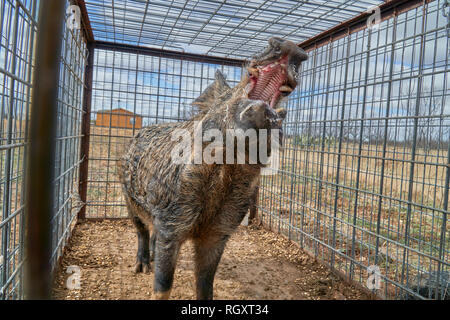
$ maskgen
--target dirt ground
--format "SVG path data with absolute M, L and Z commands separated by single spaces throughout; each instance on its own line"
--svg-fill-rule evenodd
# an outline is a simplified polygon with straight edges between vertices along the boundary
M 240 227 L 230 240 L 223 256 L 216 275 L 214 287 L 214 298 L 226 300 L 231 299 L 247 300 L 282 299 L 303 300 L 356 299 L 369 299 L 366 294 L 342 281 L 299 249 L 296 245 L 278 235 L 258 227 Z M 61 266 L 55 277 L 54 299 L 84 299 L 116 300 L 129 299 L 136 300 L 152 298 L 152 291 L 153 274 L 133 274 L 137 241 L 133 225 L 127 219 L 118 221 L 84 222 L 75 227 L 73 235 L 63 257 Z M 195 299 L 195 283 L 193 271 L 192 247 L 189 242 L 183 246 L 178 262 L 171 299 Z M 73 265 L 81 267 L 81 290 L 70 290 L 66 288 L 66 282 L 70 274 L 66 273 L 67 267 Z

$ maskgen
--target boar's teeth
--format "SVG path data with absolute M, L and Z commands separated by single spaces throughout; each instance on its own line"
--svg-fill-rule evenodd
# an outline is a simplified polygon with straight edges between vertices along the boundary
M 249 67 L 247 70 L 248 70 L 249 74 L 255 77 L 259 77 L 259 70 L 256 68 Z
M 279 91 L 282 92 L 289 92 L 289 93 L 293 92 L 293 90 L 290 86 L 284 85 L 280 87 Z

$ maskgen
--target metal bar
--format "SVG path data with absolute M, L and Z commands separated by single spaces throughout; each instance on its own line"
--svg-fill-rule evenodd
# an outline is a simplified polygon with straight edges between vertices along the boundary
M 333 234 L 332 239 L 333 247 L 336 247 L 336 242 L 337 212 L 339 195 L 340 181 L 341 172 L 340 168 L 342 156 L 341 153 L 344 138 L 343 136 L 344 132 L 345 110 L 345 104 L 347 93 L 347 81 L 349 69 L 349 61 L 350 43 L 350 39 L 347 38 L 347 47 L 346 54 L 344 59 L 346 62 L 345 67 L 344 84 L 341 110 L 339 138 L 338 154 L 337 165 L 337 171 L 335 181 L 336 179 L 335 196 L 333 210 L 334 211 L 333 218 Z M 330 264 L 333 269 L 335 269 L 335 252 L 334 249 L 331 253 L 331 260 Z M 349 36 L 349 30 L 347 30 L 348 34 Z
M 393 44 L 390 51 L 390 60 L 387 97 L 386 116 L 384 127 L 384 133 L 383 146 L 380 179 L 379 194 L 382 195 L 384 188 L 385 167 L 386 161 L 385 161 L 387 150 L 387 145 L 389 125 L 389 117 L 391 110 L 392 81 L 394 69 L 395 53 L 395 47 Z M 382 209 L 383 196 L 379 197 L 377 216 L 377 232 L 375 258 L 375 265 L 378 265 L 379 240 L 380 226 L 381 221 Z M 393 42 L 395 42 L 397 34 L 396 33 L 397 28 L 394 27 L 392 31 Z M 394 14 L 393 25 L 396 25 L 397 18 Z
M 60 55 L 61 44 L 60 37 L 55 35 L 62 30 L 65 3 L 59 0 L 49 0 L 40 3 L 39 24 L 39 29 L 37 45 L 36 67 L 33 82 L 35 86 L 33 92 L 30 136 L 31 140 L 29 153 L 28 170 L 29 174 L 27 192 L 28 204 L 26 212 L 28 221 L 27 250 L 27 299 L 50 299 L 51 281 L 50 273 L 51 267 L 50 261 L 51 255 L 51 227 L 50 223 L 54 204 L 53 186 L 54 166 L 55 130 L 57 106 L 56 100 L 57 94 L 57 84 L 59 79 Z
M 180 62 L 180 66 L 179 81 L 178 86 L 179 84 L 178 97 L 178 103 L 177 114 L 177 118 L 180 119 L 181 117 L 181 113 L 180 111 L 182 103 L 181 104 L 182 92 L 182 81 L 183 77 L 181 76 L 183 73 L 183 59 L 181 59 Z
M 157 97 L 156 106 L 156 115 L 155 123 L 158 124 L 159 122 L 159 112 L 160 108 L 161 90 L 161 71 L 160 73 L 161 68 L 162 56 L 158 57 L 158 71 L 159 69 L 158 76 L 157 90 L 157 94 L 156 99 Z M 113 71 L 114 73 L 114 70 Z
M 408 189 L 407 219 L 405 226 L 405 246 L 409 248 L 410 238 L 410 228 L 412 211 L 412 202 L 415 171 L 415 159 L 417 155 L 417 147 L 418 127 L 419 123 L 417 118 L 414 119 L 414 124 L 411 154 L 412 154 L 409 172 Z M 425 36 L 421 34 L 420 41 L 419 64 L 419 73 L 417 81 L 417 94 L 415 104 L 415 115 L 419 115 L 421 95 L 423 87 L 423 82 L 422 71 L 424 66 L 425 52 Z M 408 283 L 409 279 L 409 275 L 407 270 L 408 266 L 407 260 L 409 257 L 409 251 L 405 248 L 403 251 L 403 259 L 401 277 L 401 283 L 403 284 L 406 271 L 406 282 Z M 423 0 L 422 34 L 425 31 L 427 15 L 426 14 L 426 5 L 425 0 Z
M 134 71 L 135 73 L 135 85 L 134 89 L 133 110 L 134 117 L 133 126 L 133 136 L 135 136 L 136 132 L 136 124 L 137 120 L 136 116 L 137 114 L 136 110 L 137 104 L 137 89 L 138 81 L 139 63 L 139 57 L 137 54 L 136 59 L 136 63 Z
M 95 41 L 95 49 L 100 49 L 123 52 L 145 55 L 168 58 L 175 59 L 182 59 L 186 61 L 201 62 L 205 63 L 218 64 L 224 64 L 222 65 L 241 67 L 245 64 L 245 61 L 236 59 L 209 56 L 205 55 L 186 53 L 152 48 L 142 47 L 131 45 L 125 44 L 113 43 L 101 41 Z
M 113 85 L 109 104 L 110 112 L 108 128 L 108 133 L 107 137 L 108 141 L 107 146 L 107 159 L 106 174 L 106 178 L 109 182 L 109 176 L 111 157 L 111 140 L 113 119 L 112 114 L 113 107 L 114 101 L 114 94 L 113 96 L 114 89 L 114 85 Z M 115 79 L 116 72 L 116 68 L 114 68 L 116 63 L 116 57 L 120 57 L 121 56 L 120 52 L 112 51 L 113 56 L 113 60 L 112 79 Z M 105 202 L 108 203 L 108 197 L 109 195 L 108 190 L 111 184 L 107 183 L 106 182 L 105 189 Z M 104 211 L 104 215 L 106 218 L 107 214 L 107 208 L 105 205 Z M 120 98 L 119 101 L 117 102 L 120 102 Z M 159 84 L 158 87 L 159 89 Z
M 291 240 L 292 238 L 292 227 L 293 223 L 295 223 L 297 219 L 294 215 L 294 210 L 295 199 L 299 196 L 299 192 L 297 192 L 297 183 L 291 183 L 290 199 L 292 199 L 289 209 L 289 220 L 288 235 L 288 239 Z M 299 169 L 296 165 L 298 161 L 298 152 L 292 147 L 294 153 L 293 160 L 294 165 L 293 174 L 295 176 Z M 299 122 L 300 112 L 296 112 L 294 120 L 294 134 L 298 134 L 299 128 Z M 297 90 L 297 98 L 293 102 L 293 110 L 295 106 L 300 104 L 300 96 Z M 289 125 L 285 119 L 285 126 Z M 301 84 L 297 87 L 301 87 Z M 302 65 L 299 67 L 302 68 Z M 285 143 L 286 145 L 286 140 Z
M 88 42 L 87 46 L 88 56 L 87 63 L 85 67 L 85 87 L 83 95 L 83 106 L 82 127 L 81 132 L 83 136 L 80 147 L 80 157 L 83 161 L 80 166 L 79 175 L 79 189 L 80 199 L 84 204 L 78 214 L 78 219 L 85 219 L 86 215 L 86 206 L 88 183 L 87 183 L 89 171 L 89 160 L 90 138 L 90 125 L 92 97 L 93 76 L 94 58 L 94 45 Z
M 356 230 L 355 226 L 357 221 L 357 211 L 358 207 L 360 182 L 361 166 L 363 144 L 364 122 L 364 118 L 366 113 L 367 91 L 367 86 L 369 74 L 370 53 L 371 43 L 371 29 L 368 29 L 367 44 L 367 50 L 365 71 L 364 80 L 363 94 L 362 105 L 362 118 L 360 121 L 360 129 L 357 166 L 356 188 L 357 190 L 355 193 L 355 202 L 353 214 L 353 219 L 352 242 L 352 251 L 351 255 L 352 259 L 355 259 L 355 250 Z M 350 279 L 353 279 L 354 273 L 354 264 L 355 263 L 351 262 L 349 275 Z
M 310 157 L 311 147 L 308 142 L 306 149 L 305 160 L 305 175 L 307 175 L 310 167 Z M 308 122 L 312 121 L 312 112 L 311 112 L 314 107 L 314 98 L 311 98 L 309 103 L 308 110 Z M 316 215 L 314 223 L 314 228 L 313 233 L 317 236 L 318 229 L 320 224 L 320 215 Z M 305 180 L 305 183 L 302 194 L 303 198 L 303 202 L 306 203 L 307 199 L 307 194 L 309 182 L 308 180 Z M 316 86 L 318 82 L 316 79 L 317 75 L 315 72 L 311 78 L 310 88 L 311 87 L 314 93 Z M 314 56 L 312 64 L 312 68 L 317 68 L 318 64 L 317 60 L 318 60 L 317 56 L 318 54 L 317 49 L 314 53 Z M 311 136 L 312 128 L 308 125 L 306 136 L 308 140 Z M 316 242 L 315 244 L 314 251 L 314 255 L 318 256 L 319 252 L 319 248 Z

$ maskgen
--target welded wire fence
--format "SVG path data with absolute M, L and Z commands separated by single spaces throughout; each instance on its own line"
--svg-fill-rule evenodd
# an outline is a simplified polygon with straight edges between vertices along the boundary
M 442 13 L 443 1 L 436 1 L 398 15 L 381 23 L 378 28 L 365 29 L 335 40 L 331 34 L 328 44 L 316 48 L 310 52 L 310 59 L 302 67 L 297 94 L 291 98 L 288 105 L 289 114 L 285 126 L 284 150 L 281 156 L 280 170 L 276 175 L 263 177 L 258 202 L 259 216 L 264 225 L 287 236 L 320 260 L 346 277 L 372 289 L 377 295 L 387 298 L 450 298 L 450 257 L 448 213 L 450 156 L 449 43 L 446 27 L 448 20 Z M 380 283 L 370 281 L 379 277 Z
M 441 9 L 446 1 L 431 2 L 382 22 L 378 28 L 366 29 L 337 38 L 331 33 L 328 44 L 318 44 L 310 53 L 310 59 L 302 67 L 298 89 L 287 104 L 288 118 L 285 122 L 284 144 L 279 171 L 262 179 L 258 202 L 259 218 L 265 226 L 286 236 L 345 277 L 369 287 L 370 270 L 380 270 L 381 283 L 375 293 L 384 298 L 449 298 L 450 265 L 448 211 L 450 167 L 449 49 L 447 21 Z M 221 69 L 232 87 L 241 79 L 242 68 L 235 63 L 187 58 L 188 54 L 173 58 L 140 48 L 124 50 L 126 37 L 109 47 L 95 43 L 91 108 L 90 113 L 83 111 L 85 69 L 88 52 L 81 30 L 71 30 L 65 26 L 64 30 L 58 100 L 58 121 L 56 142 L 55 196 L 52 263 L 54 267 L 71 232 L 76 214 L 82 205 L 78 198 L 79 165 L 88 163 L 87 193 L 86 218 L 124 218 L 127 214 L 116 170 L 116 162 L 134 134 L 144 127 L 152 124 L 185 120 L 192 116 L 191 102 L 213 81 L 215 70 Z M 0 2 L 0 118 L 0 196 L 1 208 L 0 231 L 0 299 L 15 299 L 23 297 L 25 177 L 35 44 L 37 34 L 38 0 L 5 0 Z M 83 115 L 90 115 L 89 154 L 87 158 L 80 157 L 83 140 L 82 127 Z M 239 51 L 238 58 L 256 49 L 250 42 L 243 46 L 231 43 L 231 52 Z M 218 40 L 216 54 L 228 54 L 226 37 Z M 95 18 L 101 12 L 100 2 L 86 1 Z M 137 46 L 151 33 L 143 25 Z M 108 40 L 109 32 L 98 40 Z
M 0 201 L 1 205 L 0 234 L 1 239 L 0 256 L 0 299 L 19 299 L 23 297 L 24 251 L 24 212 L 26 204 L 25 194 L 25 172 L 28 146 L 29 142 L 28 133 L 30 115 L 35 46 L 37 35 L 39 1 L 30 1 L 9 0 L 0 2 L 0 27 L 1 31 L 0 48 L 0 97 L 1 101 L 0 144 Z M 52 266 L 62 253 L 64 245 L 69 235 L 77 206 L 77 192 L 81 114 L 82 107 L 81 100 L 84 84 L 85 45 L 80 30 L 71 30 L 64 27 L 63 43 L 58 100 L 58 124 L 56 142 L 55 195 L 56 202 L 52 221 L 53 239 Z
M 23 272 L 23 266 L 24 206 L 25 200 L 22 196 L 24 192 L 24 164 L 26 156 L 26 150 L 29 112 L 30 108 L 30 96 L 32 72 L 33 41 L 36 34 L 36 1 L 2 1 L 0 11 L 0 27 L 1 31 L 0 48 L 0 73 L 1 119 L 0 126 L 1 130 L 0 187 L 1 214 L 0 227 L 1 240 L 0 257 L 0 298 L 18 298 L 21 293 L 21 280 Z
M 72 230 L 78 212 L 82 205 L 80 200 L 78 187 L 80 163 L 85 160 L 80 157 L 80 144 L 83 136 L 81 131 L 83 115 L 83 96 L 85 87 L 84 76 L 88 55 L 86 44 L 81 29 L 69 29 L 66 19 L 63 29 L 62 49 L 58 98 L 57 130 L 56 137 L 56 161 L 55 174 L 55 206 L 52 221 L 52 238 L 53 242 L 52 265 L 55 266 L 57 260 L 61 255 Z
M 141 54 L 100 49 L 96 49 L 94 63 L 89 161 L 89 170 L 86 218 L 116 218 L 127 217 L 121 186 L 117 177 L 116 166 L 117 161 L 124 151 L 130 140 L 142 127 L 159 123 L 181 121 L 189 118 L 194 114 L 191 104 L 209 84 L 213 83 L 216 70 L 220 70 L 227 76 L 227 80 L 232 87 L 241 79 L 242 68 L 237 66 L 224 65 Z
M 212 56 L 231 57 L 245 59 L 263 49 L 268 39 L 273 36 L 283 37 L 299 43 L 361 13 L 371 6 L 382 4 L 384 0 L 308 1 L 276 0 L 248 1 L 230 0 L 173 0 L 169 2 L 165 0 L 141 1 L 116 0 L 111 1 L 86 0 L 86 6 L 92 21 L 96 40 L 172 50 L 180 50 L 193 51 Z

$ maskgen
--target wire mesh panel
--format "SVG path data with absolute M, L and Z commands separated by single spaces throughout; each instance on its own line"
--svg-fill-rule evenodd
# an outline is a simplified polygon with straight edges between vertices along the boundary
M 55 170 L 55 207 L 52 221 L 53 231 L 52 236 L 53 244 L 52 261 L 53 267 L 61 255 L 72 230 L 76 215 L 81 206 L 78 188 L 78 179 L 79 167 L 83 159 L 80 159 L 80 144 L 82 136 L 81 132 L 83 111 L 82 101 L 85 86 L 84 81 L 85 66 L 87 59 L 87 48 L 81 29 L 71 28 L 66 19 L 63 30 L 59 87 L 57 99 L 58 103 Z
M 230 85 L 234 86 L 241 78 L 241 67 L 205 63 L 189 60 L 171 59 L 160 56 L 154 56 L 99 49 L 95 49 L 90 141 L 89 170 L 86 218 L 118 218 L 127 216 L 122 190 L 116 172 L 116 162 L 125 150 L 130 140 L 142 127 L 154 124 L 184 120 L 192 116 L 193 108 L 190 104 L 214 79 L 215 70 L 219 69 L 225 74 Z
M 0 97 L 1 101 L 0 144 L 0 204 L 1 209 L 0 230 L 1 239 L 0 256 L 0 299 L 12 299 L 19 298 L 22 293 L 23 258 L 24 254 L 23 247 L 24 233 L 23 229 L 25 200 L 23 196 L 25 186 L 24 181 L 27 137 L 30 106 L 31 83 L 33 64 L 32 59 L 34 51 L 33 43 L 36 33 L 37 1 L 1 1 L 0 6 L 0 27 L 1 31 L 0 48 Z
M 39 1 L 30 1 L 9 0 L 0 2 L 0 27 L 1 31 L 0 48 L 0 97 L 1 101 L 0 144 L 0 201 L 1 205 L 0 234 L 0 299 L 18 299 L 23 297 L 24 228 L 25 188 L 25 172 L 28 146 L 29 142 L 28 135 L 31 101 L 35 46 L 37 34 L 37 25 L 39 6 Z M 61 62 L 61 70 L 58 97 L 58 125 L 56 141 L 56 155 L 55 182 L 56 201 L 52 223 L 53 227 L 53 247 L 52 262 L 54 266 L 70 233 L 70 225 L 74 218 L 73 197 L 77 180 L 77 167 L 79 159 L 79 150 L 81 107 L 85 54 L 85 47 L 80 30 L 70 30 L 64 26 L 63 47 Z
M 449 299 L 450 259 L 448 214 L 450 146 L 449 61 L 449 43 L 446 30 L 447 20 L 441 13 L 444 1 L 435 1 L 398 15 L 381 23 L 378 28 L 365 29 L 334 41 L 331 34 L 329 43 L 310 52 L 310 59 L 302 68 L 298 90 L 288 103 L 289 114 L 285 126 L 284 150 L 281 156 L 280 170 L 276 175 L 263 177 L 259 198 L 259 215 L 265 225 L 289 237 L 316 257 L 347 277 L 373 289 L 376 294 L 386 298 L 418 298 Z M 381 281 L 373 282 L 379 276 Z
M 377 0 L 354 1 L 330 0 L 299 1 L 285 0 L 254 0 L 250 1 L 232 0 L 175 0 L 171 1 L 161 0 L 152 1 L 120 0 L 87 0 L 86 5 L 95 38 L 104 41 L 154 47 L 172 50 L 216 56 L 247 58 L 265 47 L 269 38 L 273 36 L 284 37 L 299 43 L 365 11 L 370 7 L 385 2 Z

